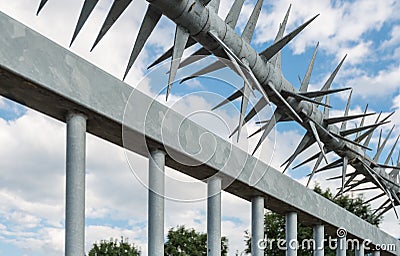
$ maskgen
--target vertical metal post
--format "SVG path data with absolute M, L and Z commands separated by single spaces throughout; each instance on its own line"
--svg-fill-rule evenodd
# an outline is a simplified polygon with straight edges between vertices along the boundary
M 86 118 L 84 115 L 76 113 L 72 113 L 67 116 L 66 121 L 67 125 L 66 162 L 66 205 L 65 236 L 65 256 L 73 256 L 75 255 L 84 256 L 85 235 L 85 167 L 86 145 Z
M 264 198 L 261 196 L 256 196 L 252 198 L 252 224 L 251 226 L 252 230 L 251 251 L 253 256 L 263 256 L 264 254 L 264 250 L 257 245 L 259 245 L 259 241 L 264 238 Z
M 287 246 L 286 252 L 286 256 L 297 256 L 297 213 L 295 212 L 290 212 L 286 214 L 286 248 Z
M 208 180 L 207 185 L 208 189 L 207 210 L 207 256 L 221 256 L 221 177 L 213 176 Z
M 336 256 L 346 256 L 346 248 L 347 246 L 346 241 L 346 237 L 344 236 L 342 237 L 338 237 L 337 239 L 337 243 Z
M 360 242 L 359 247 L 357 248 L 355 248 L 355 256 L 364 256 L 365 252 L 364 254 L 364 246 L 363 242 Z
M 314 248 L 313 256 L 324 256 L 324 226 L 322 225 L 317 225 L 313 227 Z
M 165 180 L 165 153 L 162 151 L 157 149 L 150 152 L 149 165 L 149 179 L 148 202 L 148 256 L 157 256 L 164 255 L 164 202 Z

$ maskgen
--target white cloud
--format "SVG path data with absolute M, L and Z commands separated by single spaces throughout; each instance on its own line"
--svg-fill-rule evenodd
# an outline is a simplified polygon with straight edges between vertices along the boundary
M 386 48 L 395 46 L 399 43 L 400 39 L 400 26 L 398 25 L 395 26 L 394 25 L 390 33 L 390 39 L 383 41 L 380 47 L 382 48 Z
M 0 119 L 0 140 L 5 147 L 0 147 L 1 199 L 0 216 L 7 220 L 0 224 L 1 240 L 16 245 L 29 254 L 60 255 L 64 249 L 64 231 L 63 227 L 65 182 L 64 168 L 65 156 L 65 125 L 29 110 L 25 115 L 10 123 Z M 90 247 L 93 242 L 123 235 L 146 251 L 147 223 L 147 190 L 134 176 L 131 171 L 146 173 L 148 160 L 136 155 L 131 156 L 133 169 L 129 169 L 122 149 L 92 136 L 88 136 L 87 179 L 87 216 L 90 221 L 86 229 L 86 248 Z M 312 0 L 306 4 L 294 1 L 288 32 L 319 11 L 322 15 L 290 45 L 295 53 L 304 52 L 306 46 L 314 46 L 316 41 L 321 41 L 321 46 L 328 54 L 341 58 L 347 51 L 351 65 L 360 64 L 368 58 L 372 47 L 371 42 L 362 38 L 367 32 L 380 29 L 384 22 L 396 15 L 393 1 L 371 1 L 337 2 Z M 135 1 L 92 53 L 88 51 L 96 36 L 110 5 L 110 1 L 101 1 L 84 27 L 71 50 L 117 77 L 122 77 L 145 7 L 145 1 Z M 1 10 L 22 21 L 64 46 L 68 44 L 79 12 L 81 1 L 75 0 L 65 6 L 50 0 L 38 18 L 34 14 L 38 4 L 34 1 L 9 1 L 0 5 Z M 223 192 L 223 213 L 227 220 L 222 223 L 223 234 L 229 237 L 231 254 L 244 248 L 243 231 L 249 228 L 250 218 L 250 203 Z M 345 71 L 354 76 L 347 84 L 356 86 L 354 93 L 364 97 L 390 94 L 397 90 L 399 67 L 393 66 L 372 76 L 353 66 Z M 184 224 L 199 231 L 206 231 L 205 201 L 190 203 L 166 201 L 166 228 Z M 278 168 L 293 151 L 302 135 L 297 131 L 278 131 L 273 132 L 267 139 L 262 149 L 255 153 L 264 161 Z M 254 41 L 260 43 L 273 39 L 290 1 L 274 1 L 268 11 L 263 11 Z M 210 116 L 200 115 L 191 118 L 225 138 L 238 123 L 237 112 L 223 108 L 212 113 L 226 122 L 210 121 Z M 172 94 L 167 104 L 183 114 L 187 115 L 198 109 L 210 109 L 213 105 L 201 95 L 190 95 L 182 99 Z M 153 51 L 160 53 L 171 45 L 175 26 L 172 22 L 162 22 L 149 40 Z M 146 48 L 140 55 L 127 80 L 134 86 L 143 75 L 146 67 L 156 56 Z M 238 146 L 247 151 L 252 151 L 260 135 L 247 140 L 245 136 L 260 127 L 251 122 L 244 129 Z M 324 187 L 339 187 L 340 181 L 326 182 L 325 178 L 338 174 L 338 170 L 316 175 L 316 180 Z M 398 235 L 393 215 L 389 215 L 382 228 L 394 235 Z M 185 191 L 189 197 L 205 194 L 206 186 L 203 182 L 190 191 Z M 239 25 L 243 27 L 254 3 L 246 4 Z M 389 40 L 384 43 L 385 48 L 394 45 L 398 35 L 398 28 L 394 27 Z M 191 180 L 169 169 L 167 173 L 171 178 Z M 231 2 L 222 1 L 221 16 L 230 8 Z M 167 190 L 173 190 L 175 194 L 182 192 L 185 188 L 175 188 L 167 185 Z M 394 99 L 394 108 L 400 108 L 400 95 Z M 316 146 L 303 154 L 304 158 L 316 152 Z M 400 123 L 399 113 L 395 115 L 394 122 Z M 0 97 L 0 109 L 4 102 Z M 114 224 L 124 221 L 128 224 Z M 162 103 L 166 95 L 161 95 Z M 299 180 L 304 183 L 306 178 Z
M 374 99 L 375 101 L 381 98 L 385 98 L 389 95 L 391 95 L 396 92 L 400 89 L 400 83 L 398 77 L 400 70 L 400 66 L 392 66 L 388 68 L 380 71 L 375 75 L 372 75 L 365 73 L 362 75 L 351 78 L 346 81 L 346 86 L 354 88 L 353 94 L 360 97 Z

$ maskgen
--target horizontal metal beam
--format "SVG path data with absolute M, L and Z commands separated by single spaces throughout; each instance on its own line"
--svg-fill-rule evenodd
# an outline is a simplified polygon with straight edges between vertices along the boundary
M 327 232 L 334 234 L 337 227 L 346 227 L 349 238 L 353 237 L 372 240 L 374 244 L 396 244 L 396 251 L 391 252 L 400 256 L 400 242 L 386 233 L 366 222 L 312 191 L 219 137 L 215 135 L 216 147 L 203 147 L 202 155 L 190 156 L 182 151 L 193 152 L 201 135 L 209 131 L 168 108 L 149 97 L 101 70 L 95 66 L 0 12 L 0 94 L 6 97 L 64 122 L 68 112 L 77 111 L 87 116 L 87 131 L 99 137 L 118 145 L 123 146 L 141 155 L 149 157 L 148 147 L 165 149 L 168 154 L 166 158 L 166 165 L 195 178 L 204 180 L 217 172 L 223 177 L 223 183 L 233 182 L 223 190 L 250 201 L 254 195 L 262 195 L 268 208 L 282 214 L 294 211 L 298 213 L 299 222 L 309 225 L 324 224 Z M 134 110 L 134 117 L 123 120 L 125 107 L 131 94 L 127 111 Z M 122 132 L 123 121 L 126 134 L 129 138 L 129 143 L 123 143 Z M 182 162 L 202 163 L 197 166 L 188 168 Z M 165 117 L 169 126 L 161 131 L 160 125 Z M 178 127 L 183 121 L 184 129 Z M 190 129 L 190 134 L 184 133 Z M 229 156 L 223 152 L 230 152 Z M 257 183 L 257 178 L 261 178 Z

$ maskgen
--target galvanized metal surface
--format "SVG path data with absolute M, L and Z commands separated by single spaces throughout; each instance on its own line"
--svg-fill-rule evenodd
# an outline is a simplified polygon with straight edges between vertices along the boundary
M 3 14 L 0 14 L 0 81 L 0 94 L 62 121 L 70 110 L 76 110 L 88 116 L 87 131 L 113 143 L 123 146 L 122 129 L 123 115 L 128 99 L 132 92 L 132 88 L 77 56 Z M 327 233 L 333 234 L 337 227 L 345 226 L 349 235 L 362 239 L 371 239 L 373 244 L 391 243 L 397 245 L 393 254 L 400 255 L 400 245 L 399 241 L 308 189 L 220 138 L 215 136 L 217 148 L 213 157 L 200 166 L 188 168 L 168 157 L 166 161 L 166 165 L 198 179 L 203 179 L 218 172 L 225 178 L 238 176 L 231 185 L 224 190 L 250 201 L 254 195 L 262 195 L 268 208 L 276 212 L 284 214 L 290 211 L 297 211 L 300 222 L 308 225 L 325 224 Z M 195 159 L 182 152 L 182 145 L 178 145 L 173 141 L 162 142 L 160 126 L 146 126 L 146 122 L 160 123 L 169 109 L 140 92 L 133 91 L 131 103 L 135 104 L 129 107 L 135 109 L 135 120 L 124 123 L 131 142 L 123 145 L 129 149 L 144 156 L 149 157 L 147 146 L 166 148 L 183 159 L 202 162 L 201 156 Z M 186 121 L 191 133 L 191 137 L 195 142 L 207 130 L 192 122 Z M 171 123 L 179 123 L 184 117 L 170 110 L 167 116 L 172 119 Z M 175 127 L 171 127 L 166 136 L 182 136 Z M 226 159 L 220 152 L 230 151 L 232 158 Z M 251 181 L 258 176 L 264 178 L 255 184 Z M 151 112 L 145 111 L 151 104 Z M 236 169 L 244 163 L 241 170 Z M 291 188 L 284 191 L 280 188 Z M 303 202 L 314 202 L 307 205 Z M 145 134 L 148 144 L 144 141 Z
M 290 212 L 286 214 L 286 226 L 285 230 L 286 234 L 286 256 L 297 256 L 297 249 L 298 245 L 297 234 L 297 224 L 298 226 L 297 217 L 297 213 L 295 212 Z
M 263 256 L 264 254 L 264 249 L 260 246 L 259 242 L 263 239 L 264 239 L 264 198 L 261 196 L 256 196 L 251 199 L 251 202 L 252 206 L 251 211 L 251 251 L 253 256 Z
M 325 237 L 324 226 L 322 225 L 315 225 L 313 228 L 313 233 L 314 245 L 313 256 L 324 256 L 324 241 Z
M 355 256 L 364 256 L 365 254 L 364 249 L 364 245 L 362 244 L 361 243 L 360 247 L 355 249 Z
M 148 256 L 155 256 L 164 255 L 164 205 L 165 183 L 165 152 L 155 149 L 156 150 L 151 150 L 149 160 L 149 176 L 148 199 Z
M 207 180 L 207 256 L 217 256 L 221 255 L 221 194 L 222 180 L 219 176 L 214 176 Z
M 66 119 L 67 126 L 66 171 L 66 199 L 65 232 L 65 256 L 85 255 L 85 183 L 86 135 L 86 116 L 79 113 L 69 113 Z

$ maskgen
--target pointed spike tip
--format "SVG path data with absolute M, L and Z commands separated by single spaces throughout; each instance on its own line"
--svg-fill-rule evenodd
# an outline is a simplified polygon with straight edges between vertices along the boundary
M 47 2 L 49 0 L 41 0 L 41 1 L 38 8 L 36 15 L 37 17 Z

